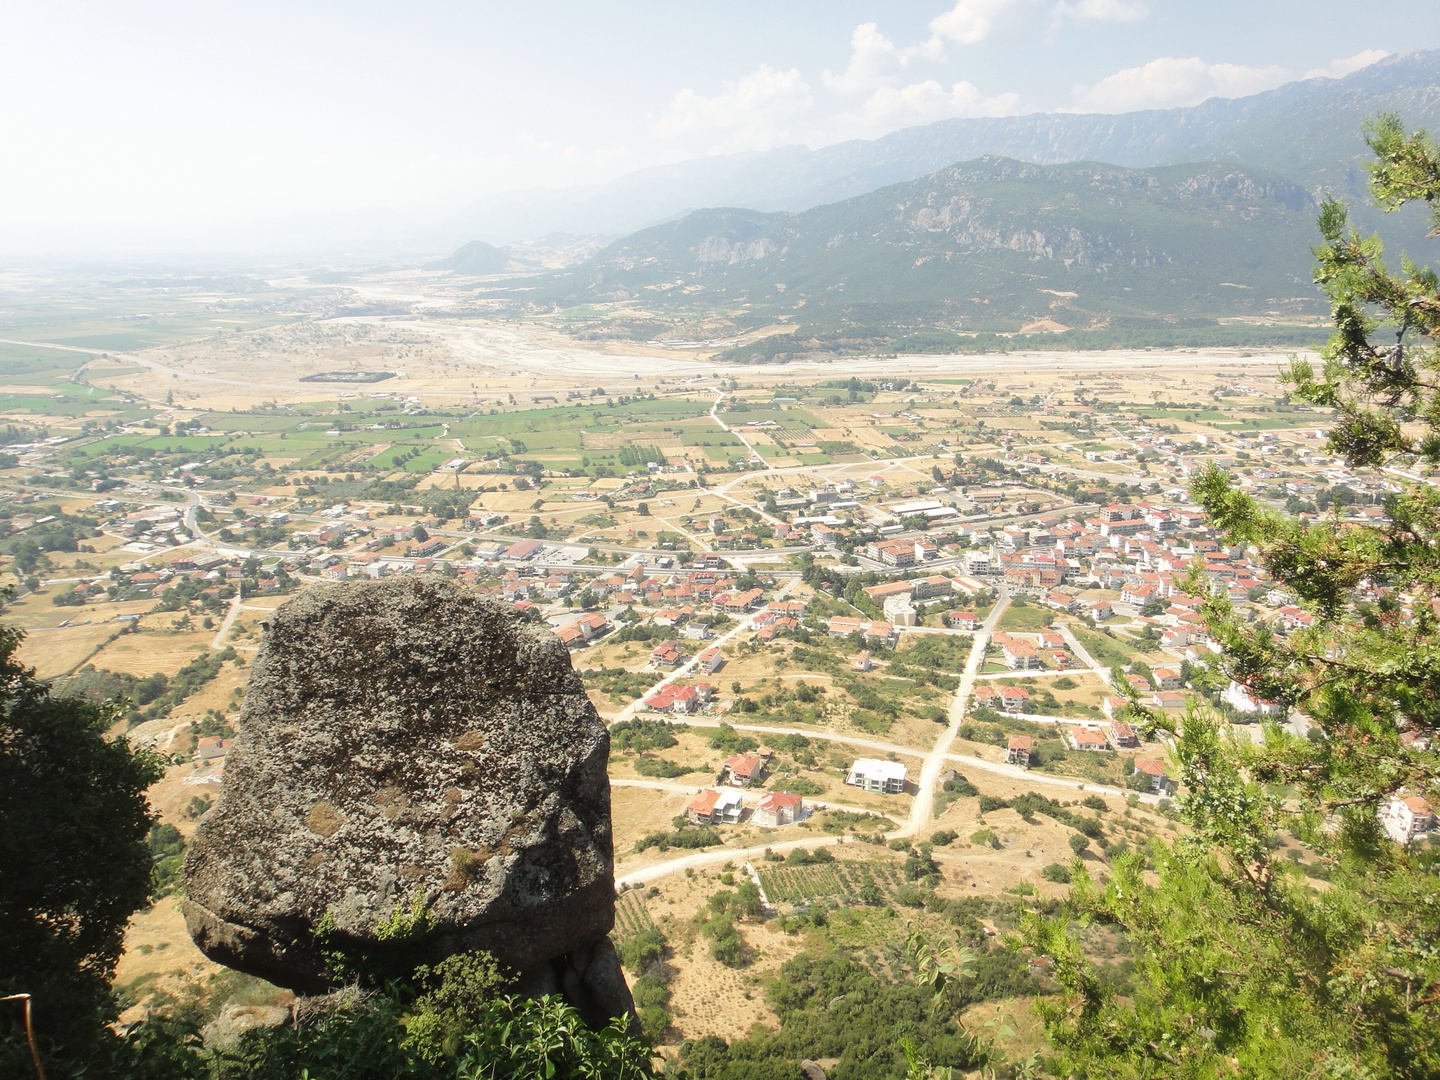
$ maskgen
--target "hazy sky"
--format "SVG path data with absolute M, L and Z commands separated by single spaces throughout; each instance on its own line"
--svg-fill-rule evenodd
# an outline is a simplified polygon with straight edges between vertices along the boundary
M 601 181 L 638 167 L 698 155 L 803 142 L 813 146 L 944 118 L 1061 109 L 1112 111 L 1190 104 L 1216 94 L 1236 97 L 1314 73 L 1342 74 L 1389 52 L 1440 46 L 1435 0 L 930 0 L 729 0 L 725 2 L 385 2 L 20 2 L 0 5 L 0 235 L 59 227 L 129 230 L 191 228 L 205 223 L 382 206 L 406 210 L 462 204 L 489 191 Z

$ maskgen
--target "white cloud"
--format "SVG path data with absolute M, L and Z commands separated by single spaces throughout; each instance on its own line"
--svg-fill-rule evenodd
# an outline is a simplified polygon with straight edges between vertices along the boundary
M 666 111 L 650 128 L 651 135 L 660 139 L 675 139 L 687 136 L 721 136 L 721 141 L 711 147 L 712 152 L 767 149 L 793 141 L 795 125 L 808 114 L 813 105 L 813 94 L 798 69 L 778 70 L 762 64 L 756 71 L 734 82 L 727 82 L 721 93 L 707 97 L 688 87 L 677 92 Z
M 954 7 L 931 21 L 930 30 L 936 38 L 964 45 L 978 44 L 990 38 L 1003 18 L 1011 16 L 1022 21 L 1037 19 L 1048 11 L 1051 31 L 1057 30 L 1065 20 L 1112 23 L 1131 22 L 1146 18 L 1150 12 L 1147 0 L 1058 0 L 1052 4 L 1044 0 L 956 0 Z
M 898 80 L 900 70 L 915 60 L 943 60 L 943 44 L 937 36 L 909 48 L 901 49 L 880 32 L 875 22 L 858 25 L 851 36 L 852 53 L 847 68 L 838 75 L 827 69 L 823 73 L 822 79 L 827 89 L 840 94 L 853 94 L 892 84 Z
M 1369 66 L 1392 54 L 1382 49 L 1365 50 L 1347 58 L 1332 60 L 1329 65 L 1308 71 L 1304 77 L 1309 78 L 1323 77 L 1337 79 Z
M 1129 22 L 1143 19 L 1149 15 L 1148 5 L 1140 0 L 1076 0 L 1072 3 L 1062 1 L 1054 8 L 1054 14 L 1057 19 L 1069 18 L 1084 21 L 1107 22 Z
M 1123 69 L 1088 87 L 1077 86 L 1075 112 L 1124 112 L 1145 109 L 1190 106 L 1212 97 L 1240 97 L 1276 87 L 1291 77 L 1288 71 L 1278 66 L 1260 68 L 1229 64 L 1208 64 L 1198 58 L 1167 58 L 1157 59 L 1139 67 Z
M 842 122 L 851 137 L 873 137 L 901 128 L 956 117 L 984 117 L 1014 115 L 1022 110 L 1019 94 L 1009 92 L 987 98 L 975 85 L 964 81 L 956 82 L 947 90 L 937 80 L 926 80 L 901 87 L 881 87 L 867 100 L 858 112 L 844 118 Z
M 929 28 L 937 38 L 965 45 L 976 44 L 985 40 L 994 28 L 997 19 L 1009 9 L 1023 5 L 1028 6 L 1028 0 L 958 0 L 953 8 L 933 19 Z

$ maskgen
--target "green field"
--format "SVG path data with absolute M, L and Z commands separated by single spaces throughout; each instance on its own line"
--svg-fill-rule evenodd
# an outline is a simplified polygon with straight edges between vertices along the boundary
M 899 870 L 892 863 L 847 861 L 799 866 L 782 866 L 767 863 L 756 866 L 767 898 L 773 903 L 800 904 L 833 897 L 841 898 L 846 903 L 857 903 L 860 890 L 868 885 L 875 885 L 887 898 L 905 881 Z

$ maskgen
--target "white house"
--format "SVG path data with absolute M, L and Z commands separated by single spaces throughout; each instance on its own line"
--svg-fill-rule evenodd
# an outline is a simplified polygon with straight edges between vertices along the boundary
M 719 823 L 734 824 L 739 822 L 743 809 L 743 799 L 741 793 L 732 789 L 704 789 L 688 804 L 687 813 L 692 822 L 699 824 L 715 824 Z
M 853 764 L 844 783 L 869 791 L 890 794 L 903 793 L 905 785 L 907 769 L 902 763 L 873 759 L 858 759 Z
M 701 652 L 697 658 L 697 666 L 707 673 L 713 674 L 725 664 L 726 659 L 718 646 L 713 646 Z
M 1171 782 L 1165 771 L 1165 763 L 1157 759 L 1136 758 L 1134 762 L 1134 774 L 1146 776 L 1149 780 L 1151 790 L 1156 793 L 1163 794 L 1169 790 Z
M 1242 713 L 1269 716 L 1280 715 L 1283 710 L 1277 702 L 1260 700 L 1251 695 L 1245 687 L 1233 679 L 1222 696 L 1222 700 Z
M 1420 796 L 1415 795 L 1407 797 L 1393 797 L 1380 809 L 1380 821 L 1386 833 L 1398 843 L 1403 844 L 1433 829 L 1436 824 L 1436 817 L 1428 801 Z

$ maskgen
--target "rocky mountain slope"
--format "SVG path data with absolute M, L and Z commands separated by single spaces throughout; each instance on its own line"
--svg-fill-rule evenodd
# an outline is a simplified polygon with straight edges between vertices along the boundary
M 879 308 L 879 318 L 893 318 L 898 309 L 944 316 L 958 328 L 1009 329 L 1042 317 L 1073 327 L 1112 315 L 1216 316 L 1262 313 L 1319 314 L 1310 280 L 1308 247 L 1314 240 L 1314 200 L 1299 184 L 1261 171 L 1222 163 L 1135 169 L 1089 163 L 1038 165 L 989 156 L 943 168 L 932 175 L 796 214 L 735 209 L 704 210 L 619 240 L 584 265 L 550 280 L 542 292 L 557 303 L 640 297 L 645 305 L 677 310 L 717 304 L 816 319 L 821 309 Z

